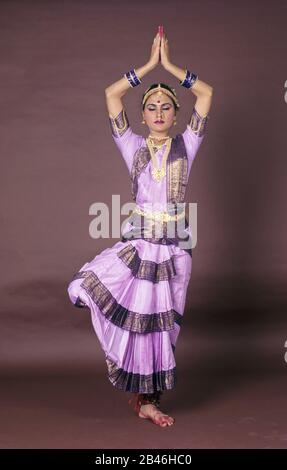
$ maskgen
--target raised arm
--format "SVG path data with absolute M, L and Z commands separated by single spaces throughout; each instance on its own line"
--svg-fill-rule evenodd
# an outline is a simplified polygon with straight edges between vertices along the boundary
M 208 115 L 211 107 L 213 92 L 213 88 L 209 85 L 203 81 L 198 78 L 194 83 L 190 89 L 193 94 L 197 97 L 196 101 L 194 105 L 195 109 L 202 118 Z M 167 65 L 167 70 L 175 76 L 181 81 L 183 81 L 186 75 L 185 70 L 182 69 L 171 63 Z
M 197 97 L 194 107 L 198 114 L 203 118 L 207 116 L 210 110 L 211 105 L 212 101 L 213 91 L 213 87 L 198 78 L 193 84 L 190 89 L 193 94 Z M 185 78 L 186 74 L 185 70 L 182 69 L 171 63 L 169 53 L 169 49 L 167 37 L 165 34 L 161 44 L 161 62 L 163 66 L 166 70 L 172 74 L 182 82 Z
M 143 137 L 133 132 L 129 122 L 128 116 L 121 99 L 128 89 L 132 87 L 127 77 L 123 76 L 122 78 L 105 89 L 106 100 L 109 116 L 109 121 L 113 139 L 120 152 L 123 157 L 130 172 L 131 172 L 134 154 L 140 146 Z M 154 39 L 150 60 L 143 66 L 135 70 L 136 76 L 140 79 L 157 65 L 159 61 L 159 55 L 160 39 L 158 34 Z
M 106 103 L 109 115 L 112 118 L 116 118 L 123 108 L 122 98 L 125 94 L 131 87 L 126 77 L 123 77 L 105 89 Z M 149 62 L 141 67 L 135 70 L 136 75 L 141 78 L 150 71 L 153 70 Z
M 120 79 L 105 89 L 106 101 L 108 112 L 110 118 L 116 118 L 123 109 L 123 104 L 121 99 L 130 88 L 132 88 L 129 82 L 125 76 Z M 159 62 L 160 40 L 159 34 L 157 34 L 154 39 L 152 47 L 151 54 L 149 61 L 144 65 L 134 70 L 137 76 L 140 79 L 145 75 L 153 69 L 154 69 Z

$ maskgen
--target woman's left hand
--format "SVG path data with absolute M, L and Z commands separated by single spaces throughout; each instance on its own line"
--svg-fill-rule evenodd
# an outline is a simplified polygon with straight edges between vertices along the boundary
M 161 40 L 160 51 L 160 60 L 163 67 L 166 68 L 170 63 L 169 49 L 168 40 L 166 35 L 164 32 L 164 35 Z

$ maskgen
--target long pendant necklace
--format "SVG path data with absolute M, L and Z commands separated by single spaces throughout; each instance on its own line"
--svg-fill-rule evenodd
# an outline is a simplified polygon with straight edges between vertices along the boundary
M 163 155 L 162 160 L 161 167 L 158 166 L 158 163 L 157 158 L 154 151 L 154 147 L 158 149 L 165 144 L 155 145 L 154 145 L 150 136 L 146 139 L 146 140 L 151 156 L 153 169 L 151 173 L 153 178 L 156 182 L 160 182 L 162 178 L 166 175 L 166 162 L 170 151 L 172 140 L 171 136 L 161 140 L 166 140 L 165 145 L 166 143 L 166 148 Z

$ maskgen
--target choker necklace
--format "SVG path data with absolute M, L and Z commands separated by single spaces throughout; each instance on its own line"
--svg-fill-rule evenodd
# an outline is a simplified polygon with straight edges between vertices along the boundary
M 150 134 L 149 134 L 148 138 L 156 141 L 160 142 L 164 140 L 166 140 L 170 138 L 171 137 L 167 136 L 160 138 L 153 136 Z
M 153 148 L 155 148 L 157 150 L 162 147 L 162 146 L 166 144 L 166 141 L 171 137 L 167 136 L 162 138 L 153 137 L 150 133 L 148 137 L 149 140 L 152 144 Z
M 146 142 L 150 152 L 152 161 L 152 166 L 153 168 L 151 173 L 153 178 L 156 182 L 160 182 L 163 177 L 164 179 L 164 177 L 166 173 L 166 163 L 170 150 L 172 141 L 172 137 L 166 137 L 161 140 L 165 140 L 167 145 L 162 158 L 162 162 L 161 167 L 158 167 L 158 164 L 153 147 L 158 147 L 153 144 L 152 139 L 150 136 L 146 138 Z M 163 144 L 159 145 L 162 146 Z

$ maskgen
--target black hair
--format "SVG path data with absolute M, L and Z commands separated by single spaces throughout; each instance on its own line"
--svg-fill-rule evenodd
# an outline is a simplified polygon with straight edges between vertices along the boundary
M 144 111 L 145 106 L 146 102 L 143 106 L 143 101 L 146 94 L 151 90 L 158 87 L 159 84 L 161 85 L 161 87 L 166 89 L 169 90 L 172 95 L 175 96 L 174 90 L 168 85 L 164 83 L 160 82 L 161 83 L 154 83 L 146 90 L 142 97 L 141 102 L 142 111 Z M 178 107 L 175 100 L 169 95 L 168 95 L 171 99 L 173 103 L 175 111 L 175 113 L 178 109 Z

